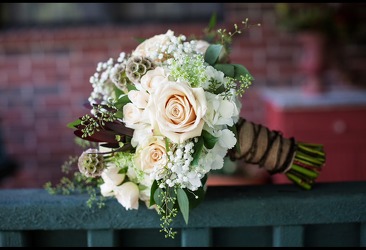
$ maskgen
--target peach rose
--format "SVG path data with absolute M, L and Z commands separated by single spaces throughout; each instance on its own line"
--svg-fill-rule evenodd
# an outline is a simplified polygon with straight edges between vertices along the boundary
M 207 109 L 207 104 L 203 88 L 191 88 L 187 83 L 181 82 L 176 82 L 166 81 L 163 85 L 159 85 L 150 99 L 147 109 L 149 111 L 151 122 L 156 130 L 155 134 L 160 133 L 168 138 L 175 143 L 182 143 L 186 140 L 201 135 L 204 122 L 203 118 Z
M 145 173 L 151 173 L 154 168 L 163 168 L 167 163 L 167 155 L 165 145 L 165 139 L 161 136 L 152 136 L 143 144 L 137 147 L 136 152 L 135 164 Z

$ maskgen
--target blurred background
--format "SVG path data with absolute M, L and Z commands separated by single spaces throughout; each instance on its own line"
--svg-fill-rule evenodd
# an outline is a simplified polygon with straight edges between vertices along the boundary
M 366 5 L 351 3 L 288 4 L 272 3 L 0 3 L 0 188 L 41 188 L 46 181 L 58 182 L 62 175 L 61 166 L 70 155 L 80 155 L 82 151 L 74 142 L 75 136 L 65 125 L 88 112 L 83 106 L 92 90 L 89 78 L 94 74 L 97 64 L 119 56 L 120 52 L 131 52 L 139 43 L 135 38 L 146 38 L 172 30 L 177 34 L 201 36 L 213 13 L 217 13 L 217 28 L 233 29 L 233 24 L 249 18 L 249 23 L 260 23 L 262 27 L 253 27 L 233 39 L 231 61 L 245 65 L 255 78 L 254 83 L 244 95 L 241 115 L 248 120 L 281 131 L 288 137 L 294 136 L 298 140 L 324 144 L 327 155 L 327 163 L 319 179 L 320 182 L 354 181 L 366 180 L 366 144 L 365 140 L 366 122 Z M 287 183 L 280 175 L 269 176 L 263 169 L 245 163 L 228 161 L 224 168 L 211 179 L 212 185 Z

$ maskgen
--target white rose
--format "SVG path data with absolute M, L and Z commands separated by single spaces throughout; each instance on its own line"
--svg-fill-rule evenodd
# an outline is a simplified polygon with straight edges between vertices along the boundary
M 149 93 L 153 93 L 156 88 L 163 82 L 167 81 L 168 79 L 168 75 L 162 67 L 157 67 L 153 70 L 149 70 L 141 79 L 141 83 L 142 87 L 148 91 Z
M 117 201 L 127 210 L 138 209 L 139 205 L 139 189 L 137 185 L 135 183 L 131 182 L 125 182 L 120 186 L 116 187 L 114 191 Z
M 136 150 L 135 158 L 135 162 L 136 166 L 140 168 L 143 172 L 147 173 L 151 173 L 155 169 L 160 169 L 164 167 L 167 163 L 167 155 L 165 145 L 165 141 L 163 137 L 159 136 L 154 136 L 149 138 L 146 143 L 138 146 Z
M 134 125 L 140 122 L 142 117 L 142 110 L 140 109 L 132 103 L 128 103 L 123 106 L 123 122 L 125 123 L 126 127 L 133 128 L 134 130 L 135 126 Z
M 140 91 L 136 90 L 130 90 L 128 93 L 128 97 L 130 100 L 137 108 L 144 109 L 147 105 L 149 98 L 149 94 L 147 93 L 143 90 Z
M 156 35 L 148 39 L 147 39 L 138 45 L 134 51 L 132 52 L 132 56 L 137 56 L 148 57 L 152 59 L 156 59 L 158 58 L 158 54 L 157 54 L 160 50 L 162 46 L 167 46 L 171 43 L 171 39 L 170 38 L 174 35 L 174 31 L 169 30 L 164 34 Z
M 151 97 L 150 101 L 147 108 L 149 111 L 151 122 L 157 128 L 160 133 L 168 138 L 175 143 L 181 143 L 188 139 L 201 135 L 204 122 L 203 118 L 207 109 L 207 104 L 205 94 L 202 88 L 190 88 L 187 83 L 181 82 L 173 82 L 169 81 L 164 84 L 159 86 Z
M 113 196 L 113 192 L 116 187 L 122 183 L 125 178 L 125 174 L 122 174 L 118 173 L 120 169 L 115 164 L 111 164 L 110 166 L 103 170 L 101 176 L 104 182 L 100 187 L 101 189 L 101 194 L 104 196 Z

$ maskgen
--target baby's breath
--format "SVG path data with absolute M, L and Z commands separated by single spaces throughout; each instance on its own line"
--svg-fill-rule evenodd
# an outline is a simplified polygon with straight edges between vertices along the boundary
M 88 100 L 90 104 L 98 102 L 102 103 L 106 103 L 109 98 L 114 98 L 114 90 L 115 86 L 111 79 L 110 78 L 111 70 L 112 70 L 114 66 L 114 62 L 113 58 L 111 58 L 106 62 L 99 62 L 97 65 L 96 72 L 91 76 L 89 81 L 92 85 L 93 89 Z M 120 56 L 118 60 L 120 60 L 125 57 Z
M 206 66 L 204 64 L 204 60 L 202 55 L 197 54 L 192 56 L 184 55 L 179 59 L 172 62 L 171 69 L 171 76 L 175 79 L 179 81 L 187 81 L 191 87 L 200 87 L 203 82 L 207 81 L 207 76 L 205 73 Z

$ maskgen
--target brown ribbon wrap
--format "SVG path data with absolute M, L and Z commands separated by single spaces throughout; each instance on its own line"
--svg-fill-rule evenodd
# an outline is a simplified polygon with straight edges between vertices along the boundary
M 270 129 L 262 125 L 247 121 L 241 117 L 237 124 L 238 138 L 240 149 L 239 153 L 235 148 L 229 151 L 229 155 L 232 160 L 243 159 L 246 163 L 257 164 L 261 167 L 263 167 L 271 174 L 280 173 L 284 173 L 290 168 L 295 155 L 296 145 L 294 138 L 284 138 L 280 131 L 270 130 Z

